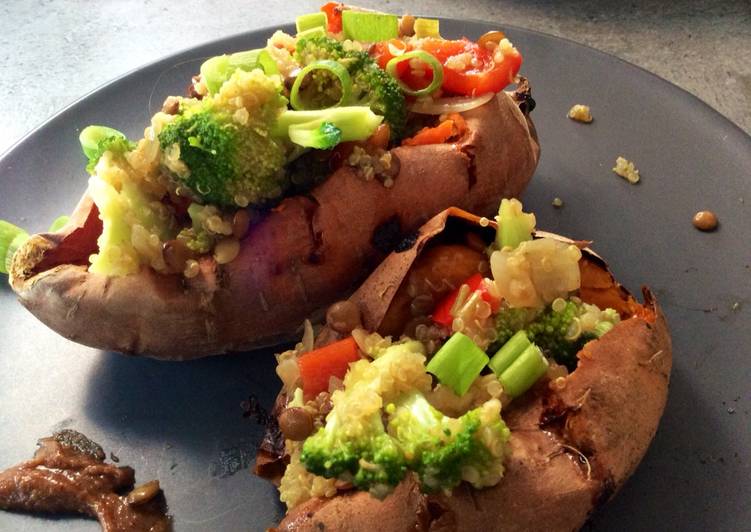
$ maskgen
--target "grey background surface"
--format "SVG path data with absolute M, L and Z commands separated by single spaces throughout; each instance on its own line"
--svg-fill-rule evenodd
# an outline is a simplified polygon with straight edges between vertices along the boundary
M 751 476 L 749 420 L 751 369 L 748 359 L 751 251 L 740 235 L 750 227 L 751 159 L 750 140 L 693 99 L 646 74 L 603 55 L 561 42 L 518 33 L 516 43 L 529 50 L 525 72 L 535 81 L 536 115 L 544 156 L 524 201 L 537 212 L 541 228 L 596 240 L 596 249 L 609 259 L 620 279 L 633 290 L 646 281 L 656 289 L 673 327 L 676 357 L 667 412 L 650 452 L 622 493 L 590 527 L 596 530 L 732 530 L 746 528 L 751 517 L 747 503 Z M 36 438 L 58 428 L 75 427 L 85 432 L 138 471 L 139 479 L 160 478 L 180 530 L 262 530 L 279 515 L 274 490 L 245 471 L 261 432 L 239 414 L 239 402 L 252 389 L 269 403 L 277 388 L 270 356 L 222 357 L 175 365 L 99 352 L 66 341 L 44 327 L 17 304 L 7 286 L 0 289 L 0 467 L 28 458 Z M 165 8 L 156 4 L 46 2 L 0 5 L 3 43 L 3 133 L 10 132 L 8 144 L 60 107 L 111 78 L 151 60 L 215 37 L 288 21 L 292 14 L 312 10 L 315 5 L 273 3 L 237 2 L 228 10 L 191 1 Z M 484 18 L 559 33 L 614 53 L 670 78 L 660 67 L 681 64 L 687 80 L 701 70 L 702 62 L 714 68 L 729 60 L 735 69 L 701 73 L 698 94 L 740 123 L 748 109 L 748 91 L 734 91 L 739 118 L 720 107 L 728 92 L 715 88 L 742 79 L 742 50 L 749 50 L 747 4 L 726 4 L 709 10 L 699 3 L 677 8 L 623 6 L 617 18 L 600 21 L 595 4 L 527 4 L 522 8 L 490 3 L 485 10 L 446 5 L 421 9 L 446 16 Z M 34 230 L 71 207 L 82 189 L 82 160 L 74 133 L 77 126 L 113 116 L 114 125 L 136 135 L 149 113 L 148 93 L 181 86 L 193 66 L 165 69 L 164 63 L 132 76 L 61 116 L 0 163 L 0 217 L 27 222 Z M 0 530 L 98 530 L 96 522 L 74 519 L 38 519 L 0 512 Z M 633 188 L 608 171 L 618 152 L 633 157 L 644 174 L 643 183 Z M 722 227 L 716 234 L 702 234 L 689 227 L 690 215 L 705 206 L 721 213 Z M 596 108 L 596 122 L 586 127 L 562 118 L 575 95 Z M 681 59 L 690 35 L 709 40 L 693 49 L 693 59 Z M 626 53 L 647 46 L 649 63 L 641 63 Z M 565 199 L 565 209 L 553 210 L 549 201 L 557 194 Z M 400 12 L 404 3 L 369 4 Z M 204 47 L 204 53 L 219 53 L 220 47 Z M 641 30 L 650 27 L 655 42 Z
M 172 2 L 152 0 L 6 0 L 0 3 L 0 154 L 38 124 L 73 101 L 116 76 L 177 51 L 232 34 L 291 21 L 295 15 L 316 10 L 323 0 L 298 2 L 278 0 L 183 0 Z M 702 99 L 747 131 L 751 133 L 751 4 L 750 0 L 617 1 L 491 0 L 418 2 L 361 0 L 353 3 L 398 13 L 406 11 L 511 24 L 561 36 L 616 55 L 661 76 Z

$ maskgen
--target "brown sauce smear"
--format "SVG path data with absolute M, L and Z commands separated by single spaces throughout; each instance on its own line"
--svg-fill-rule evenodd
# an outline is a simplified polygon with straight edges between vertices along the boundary
M 129 503 L 128 496 L 132 493 L 135 482 L 135 471 L 129 467 L 118 467 L 104 462 L 105 455 L 101 447 L 76 431 L 64 430 L 39 441 L 39 448 L 32 459 L 0 472 L 0 509 L 40 513 L 76 513 L 97 518 L 105 532 L 145 531 L 160 532 L 172 530 L 172 520 L 166 513 L 166 502 L 156 480 L 143 486 L 138 493 L 138 504 Z M 152 488 L 146 491 L 145 486 Z

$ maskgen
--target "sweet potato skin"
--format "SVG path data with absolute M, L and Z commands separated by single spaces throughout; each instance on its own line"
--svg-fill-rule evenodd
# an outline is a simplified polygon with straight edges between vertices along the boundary
M 444 530 L 567 531 L 580 529 L 592 512 L 611 498 L 631 475 L 643 457 L 655 433 L 666 402 L 672 361 L 671 342 L 665 318 L 651 292 L 643 288 L 644 302 L 642 306 L 617 283 L 601 258 L 584 248 L 583 289 L 594 297 L 606 297 L 628 316 L 601 339 L 588 343 L 579 354 L 579 366 L 558 386 L 540 385 L 505 409 L 503 415 L 511 433 L 505 476 L 497 486 L 479 491 L 462 484 L 451 496 L 422 494 L 413 479 L 408 479 L 382 502 L 363 492 L 345 492 L 330 500 L 314 499 L 293 508 L 280 524 L 277 530 Z M 375 331 L 412 263 L 431 239 L 443 231 L 450 217 L 477 223 L 479 219 L 453 208 L 425 223 L 413 247 L 402 253 L 392 253 L 351 297 L 360 307 L 366 327 Z M 587 243 L 575 242 L 582 248 Z
M 295 336 L 301 321 L 347 293 L 384 254 L 375 243 L 380 227 L 397 228 L 401 234 L 413 231 L 432 215 L 454 204 L 489 215 L 502 197 L 519 195 L 529 181 L 539 158 L 539 146 L 531 124 L 511 94 L 502 93 L 487 104 L 464 114 L 471 133 L 455 144 L 395 148 L 393 152 L 400 159 L 400 172 L 392 189 L 358 178 L 350 167 L 341 168 L 306 196 L 289 197 L 254 227 L 243 240 L 239 257 L 223 267 L 204 259 L 199 277 L 186 281 L 178 276 L 159 275 L 145 268 L 137 275 L 113 278 L 88 273 L 85 260 L 40 268 L 40 264 L 55 264 L 54 255 L 71 232 L 87 228 L 93 203 L 84 196 L 69 226 L 58 234 L 35 235 L 15 255 L 9 280 L 21 303 L 53 330 L 70 339 L 97 348 L 177 360 L 266 346 Z

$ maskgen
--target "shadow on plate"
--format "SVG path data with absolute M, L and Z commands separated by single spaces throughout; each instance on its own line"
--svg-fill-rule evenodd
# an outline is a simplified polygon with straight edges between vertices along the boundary
M 695 530 L 729 530 L 738 526 L 727 506 L 731 501 L 717 500 L 722 485 L 740 485 L 744 474 L 739 457 L 736 441 L 723 425 L 706 401 L 701 400 L 686 374 L 691 368 L 679 359 L 677 368 L 675 361 L 671 380 L 669 400 L 655 439 L 647 454 L 634 475 L 612 502 L 604 507 L 586 526 L 584 530 L 641 530 L 639 523 L 644 515 L 662 516 L 663 520 L 660 524 L 654 523 L 655 528 L 662 530 L 677 530 L 671 523 L 682 519 L 675 514 L 682 508 L 691 508 Z M 701 442 L 714 441 L 712 448 L 704 447 Z
M 89 418 L 107 432 L 118 433 L 147 442 L 163 442 L 196 450 L 207 445 L 209 441 L 242 441 L 255 444 L 260 440 L 263 430 L 254 420 L 243 418 L 240 404 L 252 394 L 256 395 L 263 406 L 269 408 L 273 403 L 280 385 L 275 369 L 274 348 L 247 353 L 219 356 L 184 362 L 168 362 L 104 352 L 100 354 L 100 361 L 93 368 L 89 379 L 84 408 Z

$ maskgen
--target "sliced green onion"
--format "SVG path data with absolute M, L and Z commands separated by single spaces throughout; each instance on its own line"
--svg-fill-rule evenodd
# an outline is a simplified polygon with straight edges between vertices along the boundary
M 535 218 L 533 214 L 523 212 L 521 202 L 515 199 L 502 199 L 499 210 L 499 214 L 497 218 L 498 223 L 498 227 L 496 235 L 496 244 L 501 250 L 505 247 L 515 248 L 522 242 L 527 241 L 532 239 L 532 235 L 535 225 Z
M 599 338 L 608 332 L 614 327 L 614 323 L 607 321 L 599 321 L 595 326 L 593 332 L 595 336 Z
M 296 25 L 296 29 L 299 37 L 300 33 L 310 29 L 320 27 L 325 28 L 327 24 L 327 18 L 325 13 L 321 12 L 312 13 L 298 16 L 295 21 Z
M 55 219 L 50 226 L 49 232 L 56 232 L 67 224 L 70 219 L 70 217 L 66 215 L 62 215 Z
M 370 137 L 383 120 L 382 116 L 376 114 L 367 106 L 345 106 L 319 110 L 295 111 L 291 110 L 285 111 L 278 118 L 272 130 L 272 134 L 277 137 L 289 137 L 289 130 L 296 125 L 306 124 L 310 127 L 311 122 L 316 121 L 320 124 L 324 122 L 328 122 L 337 127 L 341 132 L 341 142 L 365 140 Z
M 439 61 L 432 55 L 422 50 L 414 50 L 393 58 L 386 64 L 386 70 L 399 84 L 403 91 L 407 94 L 418 97 L 429 95 L 436 91 L 442 85 L 443 79 L 443 67 Z M 427 64 L 431 69 L 433 73 L 433 77 L 431 82 L 427 87 L 417 90 L 413 90 L 402 81 L 398 76 L 397 69 L 397 65 L 403 61 L 409 61 L 413 59 L 417 59 Z
M 0 273 L 8 274 L 12 258 L 19 247 L 29 238 L 29 234 L 25 230 L 6 221 L 0 219 Z
M 342 133 L 340 129 L 330 122 L 316 120 L 306 123 L 289 126 L 288 133 L 290 141 L 300 146 L 309 148 L 322 149 L 330 149 L 340 143 L 342 138 Z
M 457 331 L 436 353 L 427 365 L 427 371 L 437 377 L 440 382 L 453 390 L 457 395 L 462 396 L 467 392 L 472 383 L 479 375 L 482 370 L 488 363 L 488 356 L 469 337 Z
M 215 56 L 207 60 L 201 65 L 200 70 L 201 75 L 208 89 L 211 94 L 218 92 L 224 82 L 228 80 L 235 70 L 239 69 L 249 71 L 260 67 L 266 75 L 279 74 L 278 66 L 267 50 L 263 49 L 256 49 L 235 53 L 228 55 Z
M 338 78 L 341 90 L 341 97 L 332 107 L 336 107 L 346 103 L 351 98 L 352 85 L 352 81 L 348 71 L 343 65 L 335 61 L 329 60 L 319 60 L 308 65 L 300 71 L 296 78 L 290 91 L 290 103 L 293 109 L 298 110 L 305 110 L 305 106 L 300 94 L 300 87 L 305 77 L 312 72 L 319 70 L 324 70 L 330 72 Z
M 440 38 L 439 29 L 439 20 L 434 19 L 416 18 L 414 24 L 415 37 L 420 38 L 433 37 Z
M 324 27 L 314 27 L 301 32 L 297 33 L 296 37 L 299 39 L 315 37 L 326 36 L 326 31 Z
M 387 40 L 398 37 L 398 29 L 399 21 L 396 15 L 380 13 L 362 12 L 351 10 L 344 10 L 342 13 L 342 27 L 345 38 L 367 42 L 378 42 Z
M 78 137 L 83 151 L 87 158 L 92 159 L 97 158 L 101 156 L 100 149 L 100 143 L 105 140 L 112 137 L 121 137 L 127 141 L 127 137 L 118 130 L 106 126 L 94 125 L 90 125 L 83 129 Z
M 504 392 L 512 398 L 518 397 L 534 385 L 536 381 L 546 373 L 549 365 L 540 348 L 531 343 L 518 357 L 500 376 L 499 379 L 504 388 Z
M 496 353 L 490 360 L 488 365 L 495 374 L 499 376 L 512 365 L 512 364 L 531 344 L 524 330 L 520 330 L 511 337 Z

